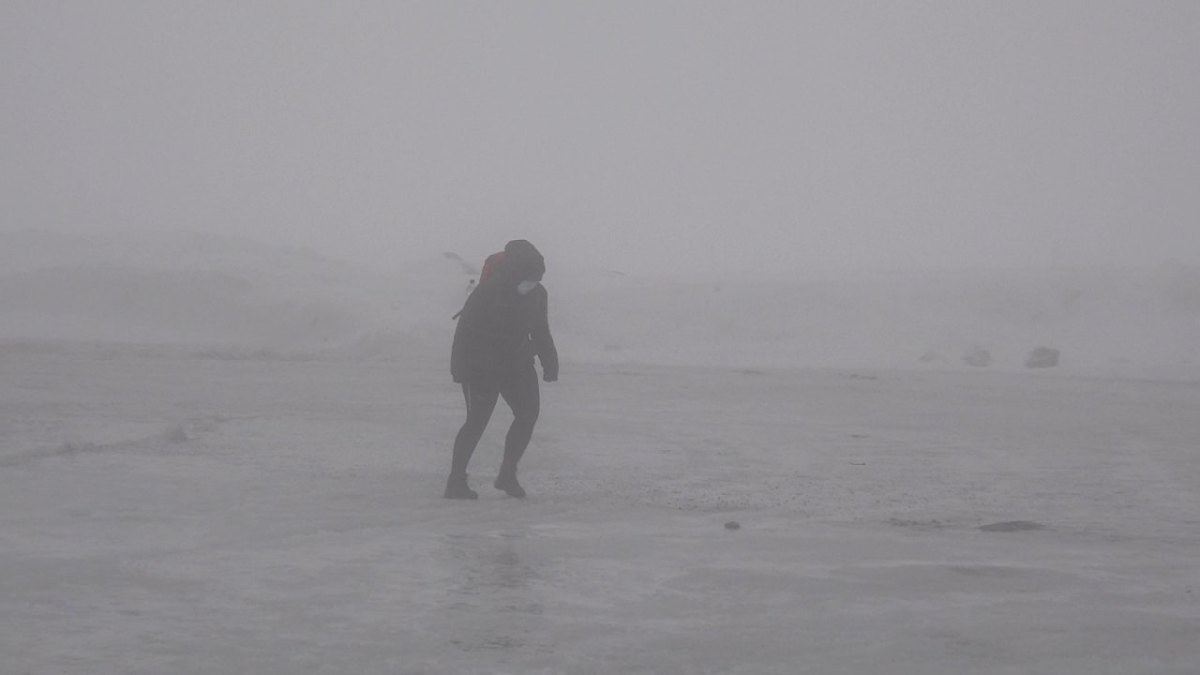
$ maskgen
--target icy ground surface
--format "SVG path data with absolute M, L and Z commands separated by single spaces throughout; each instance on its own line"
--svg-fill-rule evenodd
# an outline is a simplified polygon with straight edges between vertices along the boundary
M 11 674 L 584 673 L 1145 674 L 1200 673 L 1200 383 L 1088 377 L 1055 373 L 852 371 L 764 371 L 564 366 L 562 383 L 543 387 L 543 416 L 521 473 L 530 498 L 511 500 L 490 487 L 509 414 L 501 407 L 471 467 L 478 503 L 441 499 L 451 440 L 463 415 L 461 397 L 437 358 L 416 369 L 399 364 L 243 361 L 21 353 L 0 355 L 0 671 Z

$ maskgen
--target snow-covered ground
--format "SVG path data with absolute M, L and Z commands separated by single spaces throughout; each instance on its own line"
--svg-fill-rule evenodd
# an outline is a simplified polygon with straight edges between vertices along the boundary
M 0 236 L 0 674 L 383 673 L 963 673 L 1200 673 L 1200 421 L 1200 270 L 1190 267 L 806 276 L 776 281 L 636 278 L 611 269 L 563 269 L 548 250 L 551 319 L 564 363 L 561 383 L 545 386 L 542 417 L 521 474 L 531 498 L 515 501 L 490 488 L 508 418 L 502 406 L 472 465 L 477 504 L 440 498 L 463 403 L 447 372 L 449 338 L 478 252 L 436 254 L 373 272 L 307 252 L 221 236 L 135 233 L 84 236 L 25 231 Z M 1026 370 L 1024 357 L 1037 346 L 1061 350 L 1058 368 Z
M 211 359 L 169 354 L 17 349 L 0 355 L 0 672 L 20 674 L 522 673 L 1193 674 L 1200 671 L 1200 380 L 1084 376 L 1060 371 L 712 368 L 582 364 L 565 351 L 562 382 L 544 387 L 542 418 L 522 468 L 529 499 L 516 501 L 491 488 L 508 417 L 501 407 L 471 466 L 479 502 L 451 502 L 440 496 L 462 405 L 439 346 L 387 361 Z

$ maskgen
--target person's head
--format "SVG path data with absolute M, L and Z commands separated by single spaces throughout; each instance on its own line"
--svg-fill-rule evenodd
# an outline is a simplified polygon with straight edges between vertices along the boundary
M 504 266 L 510 280 L 515 283 L 526 282 L 541 282 L 546 269 L 544 259 L 538 250 L 528 240 L 514 240 L 507 243 L 504 250 L 505 254 Z

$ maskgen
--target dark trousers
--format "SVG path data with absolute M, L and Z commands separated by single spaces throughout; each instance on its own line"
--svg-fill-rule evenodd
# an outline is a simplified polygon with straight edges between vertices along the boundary
M 508 431 L 505 441 L 504 454 L 500 471 L 501 475 L 515 475 L 518 462 L 529 444 L 540 409 L 540 396 L 537 372 L 531 366 L 507 377 L 498 379 L 477 379 L 462 384 L 467 406 L 467 419 L 456 436 L 452 460 L 451 475 L 464 475 L 470 460 L 495 408 L 498 398 L 502 397 L 513 411 L 514 419 Z

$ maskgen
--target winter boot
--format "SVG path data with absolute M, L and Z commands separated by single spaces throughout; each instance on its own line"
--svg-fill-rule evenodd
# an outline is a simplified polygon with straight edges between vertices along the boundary
M 451 499 L 478 499 L 478 493 L 471 489 L 467 481 L 466 473 L 457 475 L 452 474 L 448 479 L 444 494 L 444 498 Z
M 510 496 L 520 499 L 525 497 L 526 493 L 517 480 L 515 472 L 502 471 L 494 483 L 494 487 L 503 491 Z

